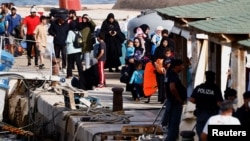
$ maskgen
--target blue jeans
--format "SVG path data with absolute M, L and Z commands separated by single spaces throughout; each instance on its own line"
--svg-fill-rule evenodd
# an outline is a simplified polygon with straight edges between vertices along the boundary
M 183 108 L 182 104 L 179 103 L 175 101 L 171 100 L 167 100 L 166 105 L 166 109 L 165 113 L 167 110 L 168 116 L 168 131 L 166 140 L 169 141 L 176 141 L 179 135 L 179 126 L 181 121 L 181 117 Z

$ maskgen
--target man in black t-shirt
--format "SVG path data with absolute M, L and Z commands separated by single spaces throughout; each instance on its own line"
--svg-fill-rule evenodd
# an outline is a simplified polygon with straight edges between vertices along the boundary
M 184 66 L 183 61 L 182 61 L 178 59 L 172 59 L 171 62 L 170 66 L 167 72 L 167 77 L 165 81 L 166 85 L 166 93 L 167 97 L 165 113 L 163 118 L 168 118 L 163 120 L 166 122 L 167 122 L 168 127 L 168 134 L 166 140 L 169 141 L 173 141 L 177 140 L 179 133 L 179 126 L 180 124 L 183 107 L 183 105 L 185 102 L 187 98 L 187 92 L 185 87 L 182 83 L 178 75 L 178 74 L 184 70 Z
M 210 116 L 218 114 L 220 104 L 223 100 L 221 89 L 215 84 L 215 73 L 212 71 L 206 71 L 205 73 L 206 77 L 206 81 L 196 87 L 195 88 L 189 100 L 191 102 L 195 104 L 196 104 L 196 109 L 194 113 L 197 118 L 196 119 L 196 131 L 200 141 L 200 136 L 205 125 Z

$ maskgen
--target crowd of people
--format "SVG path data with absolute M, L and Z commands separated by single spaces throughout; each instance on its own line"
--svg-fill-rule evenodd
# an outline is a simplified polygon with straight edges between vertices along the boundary
M 116 60 L 117 63 L 111 63 L 121 55 L 121 49 L 117 50 L 117 45 L 121 46 L 121 43 L 125 40 L 125 36 L 121 35 L 121 31 L 118 22 L 114 19 L 114 15 L 110 13 L 104 23 L 99 33 L 95 33 L 96 24 L 87 13 L 80 16 L 76 15 L 76 10 L 59 9 L 61 8 L 51 10 L 50 16 L 46 16 L 39 14 L 36 6 L 34 4 L 30 9 L 30 14 L 23 17 L 18 13 L 18 8 L 12 3 L 1 3 L 0 23 L 0 34 L 3 38 L 4 42 L 2 48 L 8 50 L 13 55 L 15 55 L 15 51 L 17 47 L 23 39 L 27 42 L 26 53 L 27 51 L 27 67 L 32 66 L 32 60 L 34 57 L 34 66 L 42 69 L 48 67 L 44 62 L 44 53 L 51 49 L 47 49 L 48 43 L 48 35 L 53 36 L 52 65 L 57 65 L 58 69 L 63 73 L 66 74 L 66 78 L 70 78 L 74 77 L 72 71 L 76 66 L 77 68 L 79 79 L 81 79 L 79 88 L 86 89 L 86 88 L 82 82 L 84 78 L 84 70 L 88 70 L 95 63 L 98 67 L 95 72 L 98 72 L 98 83 L 93 85 L 100 88 L 105 87 L 105 80 L 104 69 L 108 67 L 115 67 L 118 72 L 118 67 L 122 64 Z M 76 47 L 75 40 L 78 34 L 82 37 L 80 47 Z M 96 41 L 98 41 L 100 47 L 93 52 Z M 53 71 L 53 75 L 58 75 L 60 71 Z M 119 40 L 115 40 L 119 34 Z M 106 43 L 110 47 L 106 49 Z M 113 55 L 116 51 L 118 55 Z M 112 44 L 116 41 L 116 44 Z
M 150 28 L 146 23 L 134 28 L 134 37 L 127 40 L 126 45 L 125 65 L 129 79 L 135 79 L 134 75 L 138 72 L 138 64 L 141 64 L 140 71 L 143 74 L 147 63 L 152 63 L 156 70 L 156 78 L 158 89 L 158 101 L 162 103 L 166 100 L 165 91 L 165 77 L 167 73 L 167 69 L 170 67 L 170 63 L 173 58 L 174 60 L 174 43 L 168 35 L 168 30 L 159 25 L 155 30 L 154 34 L 149 34 Z M 142 75 L 142 77 L 139 85 L 137 82 L 138 78 L 134 80 L 132 80 L 126 83 L 126 91 L 130 91 L 134 100 L 139 102 L 142 97 L 145 97 L 143 93 L 144 92 L 139 89 L 143 89 L 143 83 L 145 83 Z

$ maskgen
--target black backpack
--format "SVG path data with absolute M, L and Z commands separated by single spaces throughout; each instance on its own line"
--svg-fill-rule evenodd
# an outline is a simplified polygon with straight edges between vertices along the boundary
M 81 33 L 78 31 L 74 31 L 75 35 L 75 38 L 73 42 L 73 46 L 76 48 L 82 48 L 83 46 L 83 41 Z

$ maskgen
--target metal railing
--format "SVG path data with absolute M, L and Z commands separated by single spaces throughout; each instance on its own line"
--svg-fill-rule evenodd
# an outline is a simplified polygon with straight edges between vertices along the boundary
M 22 47 L 23 51 L 24 50 L 23 54 L 14 57 L 14 63 L 10 69 L 6 71 L 5 70 L 1 71 L 0 70 L 0 74 L 2 73 L 6 73 L 6 74 L 10 73 L 14 73 L 23 76 L 25 80 L 26 79 L 46 80 L 61 81 L 65 81 L 65 77 L 64 74 L 54 75 L 53 74 L 53 67 L 59 67 L 56 69 L 59 69 L 60 65 L 56 62 L 57 64 L 52 66 L 52 60 L 55 56 L 53 44 L 52 42 L 53 40 L 52 39 L 48 41 L 48 45 L 45 50 L 44 60 L 45 68 L 42 69 L 38 67 L 31 66 L 27 66 L 28 59 L 27 56 L 26 51 L 26 47 Z M 0 49 L 0 53 L 1 55 L 3 50 L 7 52 L 9 52 L 9 43 L 6 41 L 10 38 L 5 36 L 0 36 L 0 43 L 1 47 Z M 24 39 L 14 38 L 14 40 L 13 45 L 15 49 L 24 45 L 28 42 L 36 42 L 32 40 L 28 40 Z M 0 54 L 0 64 L 4 62 L 3 61 Z M 50 38 L 48 35 L 48 39 Z M 39 62 L 39 57 L 38 60 Z

